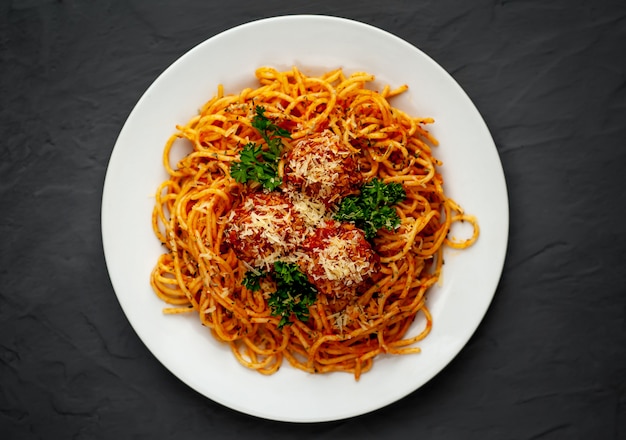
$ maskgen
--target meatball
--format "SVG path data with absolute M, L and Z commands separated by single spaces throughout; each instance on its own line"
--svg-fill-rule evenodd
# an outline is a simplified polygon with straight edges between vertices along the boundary
M 239 206 L 232 211 L 229 217 L 229 224 L 225 231 L 225 241 L 234 251 L 238 258 L 254 267 L 269 269 L 274 262 L 293 252 L 301 241 L 303 222 L 290 201 L 283 195 L 279 193 L 255 193 L 247 196 Z
M 379 259 L 378 255 L 374 252 L 363 231 L 348 223 L 343 223 L 330 220 L 303 241 L 302 247 L 309 257 L 305 263 L 304 270 L 311 283 L 315 285 L 319 292 L 339 298 L 344 298 L 356 295 L 357 289 L 375 272 Z
M 293 147 L 287 154 L 285 160 L 284 181 L 298 188 L 311 198 L 318 200 L 329 206 L 337 202 L 346 195 L 353 193 L 363 183 L 363 178 L 358 168 L 358 164 L 351 150 L 340 142 L 340 138 L 328 130 L 302 139 L 294 143 Z

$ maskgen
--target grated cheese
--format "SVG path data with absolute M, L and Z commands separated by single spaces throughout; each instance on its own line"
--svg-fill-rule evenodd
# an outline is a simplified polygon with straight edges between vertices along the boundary
M 251 266 L 268 268 L 275 262 L 292 252 L 299 243 L 293 239 L 297 236 L 294 230 L 294 215 L 291 205 L 287 203 L 267 203 L 263 200 L 252 197 L 246 200 L 241 208 L 244 212 L 239 215 L 243 216 L 242 221 L 236 221 L 234 210 L 229 217 L 230 224 L 229 229 L 238 239 L 247 243 L 255 255 L 253 261 L 247 261 Z
M 291 176 L 302 183 L 303 187 L 316 188 L 319 198 L 326 199 L 333 195 L 334 187 L 344 172 L 344 160 L 351 155 L 349 151 L 340 151 L 338 147 L 340 139 L 329 130 L 316 137 L 304 139 L 297 143 L 287 164 L 290 171 Z
M 318 262 L 324 271 L 324 277 L 330 281 L 335 281 L 340 280 L 347 286 L 349 286 L 360 283 L 364 280 L 363 276 L 371 272 L 372 266 L 369 261 L 351 254 L 350 249 L 353 249 L 353 241 L 342 237 L 332 236 L 326 242 L 327 246 L 320 251 L 318 255 Z M 317 274 L 317 279 L 322 278 Z
M 329 218 L 329 214 L 325 205 L 324 204 L 309 197 L 300 192 L 292 191 L 294 190 L 286 192 L 293 205 L 294 209 L 304 222 L 304 224 L 306 231 L 305 235 L 309 235 L 313 233 L 317 227 L 323 227 L 327 218 Z

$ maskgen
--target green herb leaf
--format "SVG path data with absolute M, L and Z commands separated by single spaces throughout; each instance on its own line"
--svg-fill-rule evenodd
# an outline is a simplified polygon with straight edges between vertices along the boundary
M 317 292 L 315 288 L 308 280 L 305 274 L 301 272 L 297 264 L 287 263 L 278 261 L 274 263 L 274 271 L 269 273 L 261 270 L 249 270 L 245 275 L 242 281 L 242 285 L 253 291 L 257 291 L 261 289 L 260 282 L 261 279 L 268 276 L 275 281 L 277 290 L 270 295 L 268 299 L 268 304 L 270 307 L 272 316 L 278 316 L 281 318 L 278 325 L 279 329 L 286 325 L 290 325 L 292 316 L 301 321 L 307 321 L 309 317 L 309 307 L 315 303 Z
M 394 182 L 386 184 L 381 180 L 376 178 L 362 185 L 359 196 L 349 196 L 343 199 L 339 206 L 338 211 L 335 213 L 334 218 L 341 221 L 349 221 L 354 223 L 359 227 L 364 230 L 366 238 L 370 239 L 374 237 L 379 229 L 383 228 L 387 230 L 392 231 L 400 225 L 400 219 L 396 211 L 392 206 L 406 199 L 406 193 L 402 185 Z
M 255 106 L 255 113 L 256 113 L 251 122 L 252 126 L 260 132 L 266 143 L 269 143 L 271 138 L 280 137 L 291 138 L 290 132 L 278 126 L 271 120 L 265 116 L 265 108 L 261 106 Z
M 257 291 L 261 289 L 260 280 L 268 274 L 262 271 L 254 271 L 250 270 L 246 272 L 246 273 L 242 281 L 242 285 L 248 289 L 252 291 Z
M 300 271 L 298 265 L 278 261 L 274 263 L 274 271 L 272 275 L 276 282 L 277 286 L 276 292 L 272 293 L 268 300 L 272 315 L 281 317 L 278 327 L 279 329 L 286 325 L 291 323 L 290 319 L 293 314 L 299 321 L 307 321 L 309 317 L 309 307 L 313 305 L 316 299 L 317 293 L 316 289 L 308 280 L 305 274 Z
M 265 109 L 259 105 L 255 109 L 256 113 L 251 122 L 253 127 L 259 131 L 267 146 L 267 149 L 263 149 L 262 145 L 258 145 L 254 143 L 249 143 L 244 146 L 240 153 L 240 160 L 236 162 L 231 162 L 231 175 L 237 182 L 244 183 L 251 181 L 255 181 L 261 183 L 263 187 L 272 190 L 276 189 L 281 183 L 278 173 L 278 164 L 282 151 L 282 142 L 281 137 L 291 138 L 288 131 L 279 127 L 264 115 Z
M 231 176 L 238 182 L 245 183 L 251 180 L 259 182 L 266 188 L 272 190 L 279 186 L 281 181 L 278 177 L 278 163 L 277 156 L 268 152 L 262 150 L 262 147 L 252 143 L 247 143 L 240 152 L 240 161 L 231 163 Z

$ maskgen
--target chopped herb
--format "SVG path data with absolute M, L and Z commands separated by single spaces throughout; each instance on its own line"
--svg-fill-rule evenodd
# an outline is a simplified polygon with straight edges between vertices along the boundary
M 316 298 L 317 292 L 315 288 L 308 280 L 296 264 L 288 263 L 278 261 L 274 263 L 274 270 L 273 277 L 276 279 L 277 289 L 269 298 L 268 303 L 272 310 L 271 315 L 281 317 L 278 326 L 279 329 L 285 325 L 290 323 L 291 316 L 295 314 L 295 318 L 301 321 L 307 321 L 309 317 L 309 307 L 314 304 Z
M 256 106 L 255 111 L 256 113 L 252 120 L 252 126 L 260 132 L 266 143 L 270 144 L 272 140 L 276 139 L 278 137 L 283 137 L 290 138 L 290 132 L 276 125 L 275 123 L 265 116 L 265 108 L 261 106 Z
M 261 289 L 260 282 L 261 279 L 266 276 L 266 273 L 262 271 L 255 271 L 249 270 L 245 275 L 242 281 L 242 285 L 248 289 L 252 291 L 257 291 Z
M 343 199 L 339 206 L 334 218 L 341 221 L 349 221 L 353 222 L 365 232 L 366 238 L 370 239 L 374 237 L 379 229 L 383 228 L 391 232 L 400 225 L 400 219 L 393 205 L 406 199 L 406 193 L 402 185 L 394 182 L 386 184 L 381 180 L 375 178 L 361 186 L 361 193 L 357 196 L 349 196 Z
M 249 143 L 244 146 L 240 153 L 240 161 L 231 163 L 231 175 L 237 182 L 244 183 L 251 181 L 255 181 L 260 183 L 266 188 L 270 190 L 274 190 L 282 183 L 278 175 L 278 164 L 282 150 L 282 142 L 281 138 L 290 138 L 290 133 L 286 130 L 276 125 L 275 123 L 265 116 L 265 109 L 260 106 L 256 106 L 255 111 L 256 113 L 251 122 L 253 127 L 259 131 L 267 147 L 264 149 L 262 145 L 258 145 L 254 143 Z
M 281 317 L 277 328 L 281 329 L 285 325 L 290 325 L 292 316 L 301 321 L 307 321 L 309 317 L 309 307 L 313 305 L 316 299 L 317 291 L 305 275 L 296 264 L 278 261 L 274 263 L 274 270 L 269 273 L 263 271 L 253 270 L 249 270 L 245 275 L 242 281 L 242 285 L 253 291 L 257 291 L 261 288 L 260 284 L 260 280 L 265 277 L 269 277 L 275 281 L 277 290 L 269 296 L 268 301 L 271 311 L 271 315 Z
M 247 143 L 240 152 L 240 162 L 232 162 L 230 172 L 232 177 L 238 182 L 245 183 L 250 180 L 260 182 L 266 189 L 273 190 L 279 186 L 281 182 L 278 176 L 278 161 L 279 155 L 271 151 L 264 151 L 261 146 L 251 143 Z

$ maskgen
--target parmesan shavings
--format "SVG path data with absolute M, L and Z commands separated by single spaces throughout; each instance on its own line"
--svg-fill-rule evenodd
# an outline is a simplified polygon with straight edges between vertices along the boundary
M 351 254 L 348 249 L 352 249 L 352 242 L 343 237 L 331 236 L 327 241 L 327 246 L 320 251 L 318 255 L 318 262 L 324 271 L 325 278 L 331 281 L 341 280 L 347 286 L 360 283 L 364 280 L 363 276 L 372 271 L 372 266 L 370 262 Z M 317 276 L 318 279 L 322 277 Z

